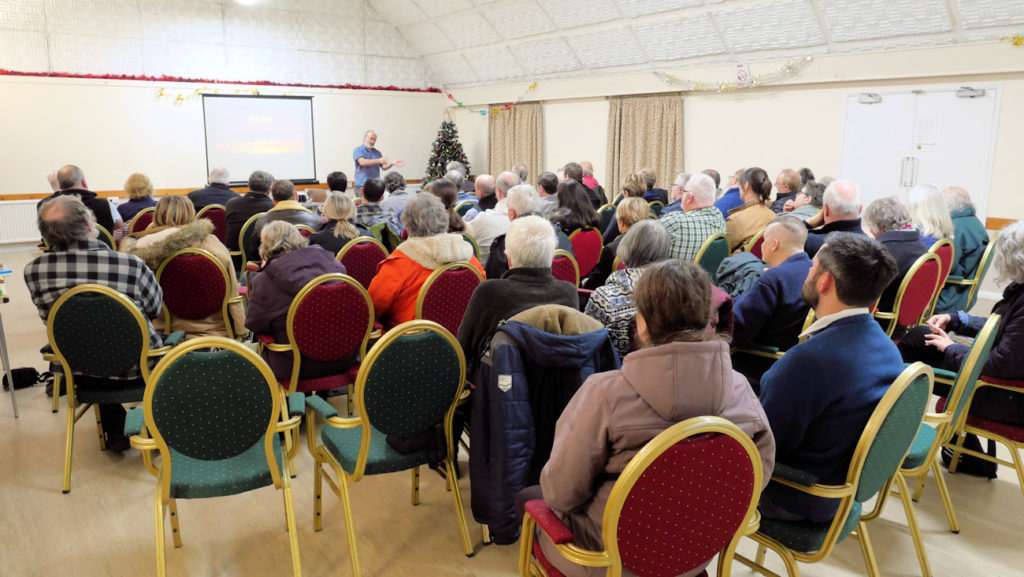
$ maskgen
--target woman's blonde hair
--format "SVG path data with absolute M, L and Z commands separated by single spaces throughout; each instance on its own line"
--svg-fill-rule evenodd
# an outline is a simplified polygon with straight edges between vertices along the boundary
M 943 195 L 939 188 L 933 185 L 926 184 L 917 186 L 910 190 L 908 197 L 909 202 L 908 209 L 914 224 L 921 234 L 935 238 L 943 238 L 952 239 L 954 235 L 954 226 Z
M 140 173 L 134 173 L 129 176 L 124 185 L 124 189 L 130 199 L 141 199 L 153 196 L 154 190 L 153 185 L 148 176 Z
M 650 215 L 650 207 L 648 202 L 641 197 L 628 197 L 621 200 L 615 213 L 617 219 L 622 221 L 627 228 L 640 221 L 648 219 Z
M 344 237 L 348 239 L 353 239 L 359 235 L 358 229 L 349 221 L 356 215 L 356 207 L 354 201 L 343 193 L 333 191 L 329 191 L 323 206 L 323 213 L 329 219 L 337 221 L 334 231 L 334 237 Z
M 627 197 L 643 197 L 647 189 L 646 182 L 643 176 L 639 174 L 633 174 L 628 176 L 623 186 L 623 194 Z
M 154 226 L 182 226 L 190 224 L 196 220 L 196 213 L 193 204 L 187 197 L 178 195 L 162 197 L 157 203 L 154 214 L 153 223 Z
M 296 226 L 286 221 L 278 220 L 269 223 L 261 229 L 261 242 L 259 250 L 261 258 L 266 261 L 294 250 L 308 246 L 308 239 L 301 234 Z

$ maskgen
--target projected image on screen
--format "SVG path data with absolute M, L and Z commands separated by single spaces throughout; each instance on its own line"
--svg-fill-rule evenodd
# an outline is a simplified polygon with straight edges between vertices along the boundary
M 243 181 L 255 170 L 267 171 L 277 178 L 309 183 L 316 179 L 312 111 L 312 97 L 280 97 L 203 95 L 208 170 L 219 165 L 229 169 L 232 181 Z

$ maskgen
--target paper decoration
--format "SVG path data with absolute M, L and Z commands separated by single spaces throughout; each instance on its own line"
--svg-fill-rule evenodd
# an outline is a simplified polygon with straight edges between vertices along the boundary
M 482 116 L 495 115 L 504 110 L 510 110 L 516 105 L 520 103 L 526 96 L 537 88 L 537 82 L 533 82 L 512 102 L 499 107 L 483 108 L 477 108 L 467 107 L 446 89 L 441 89 L 448 100 L 454 103 L 457 108 L 467 110 Z
M 679 78 L 675 75 L 657 71 L 653 73 L 666 84 L 679 87 L 681 91 L 694 92 L 726 92 L 746 88 L 751 88 L 776 83 L 796 76 L 812 62 L 813 56 L 807 56 L 802 58 L 791 60 L 775 71 L 765 74 L 749 74 L 749 70 L 747 70 L 749 80 L 746 85 L 742 85 L 738 82 L 713 82 L 697 81 Z M 746 70 L 746 65 L 737 65 L 737 77 L 739 77 L 741 66 Z

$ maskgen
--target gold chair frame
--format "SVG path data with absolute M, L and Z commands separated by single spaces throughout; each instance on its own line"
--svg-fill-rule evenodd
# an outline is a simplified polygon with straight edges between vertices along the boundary
M 573 265 L 575 271 L 575 275 L 576 281 L 575 286 L 579 287 L 580 279 L 580 272 L 578 264 L 573 254 L 563 249 L 556 249 L 553 254 L 553 260 L 563 257 L 568 258 Z
M 311 226 L 300 224 L 294 225 L 298 231 L 299 229 L 300 235 L 304 231 L 308 234 L 303 236 L 307 238 L 316 232 L 314 230 Z
M 901 282 L 894 302 L 892 311 L 886 312 L 876 310 L 873 314 L 874 318 L 881 321 L 887 321 L 886 334 L 891 338 L 898 324 L 902 304 L 906 291 L 918 272 L 926 263 L 934 261 L 939 268 L 936 283 L 932 290 L 932 295 L 922 312 L 909 326 L 921 324 L 925 319 L 941 287 L 939 283 L 942 265 L 940 260 L 934 253 L 926 252 L 916 260 Z
M 726 234 L 722 233 L 716 233 L 705 240 L 700 249 L 699 249 L 692 262 L 699 267 L 701 266 L 701 260 L 714 241 L 721 239 L 728 241 Z
M 460 231 L 459 233 L 473 248 L 473 255 L 479 259 L 480 250 L 479 245 L 475 239 L 472 235 L 465 231 Z
M 229 273 L 220 261 L 210 252 L 201 248 L 185 248 L 174 253 L 164 260 L 158 268 L 155 275 L 158 282 L 161 278 L 166 267 L 175 257 L 195 255 L 204 257 L 215 264 L 222 275 L 225 283 L 225 292 L 221 308 L 221 316 L 229 339 L 235 339 L 241 336 L 234 334 L 234 324 L 229 311 L 230 305 L 234 303 L 244 304 L 244 298 L 238 294 L 232 295 L 232 285 Z M 170 312 L 165 302 L 162 306 L 162 316 L 164 324 L 165 332 L 169 333 L 173 331 Z
M 756 509 L 763 481 L 763 463 L 758 451 L 752 440 L 730 421 L 719 417 L 703 416 L 689 419 L 676 424 L 659 434 L 634 456 L 614 484 L 604 510 L 602 522 L 603 551 L 593 551 L 581 548 L 574 543 L 554 545 L 558 552 L 566 559 L 578 565 L 589 567 L 606 567 L 608 577 L 620 577 L 623 571 L 621 558 L 618 547 L 618 525 L 623 507 L 630 492 L 643 473 L 664 452 L 684 439 L 710 433 L 720 433 L 733 439 L 742 445 L 750 459 L 754 475 L 754 486 L 744 519 L 737 532 L 723 551 L 719 554 L 718 573 L 719 577 L 728 577 L 731 573 L 731 563 L 740 538 L 753 534 L 758 529 L 760 516 Z M 536 538 L 536 522 L 527 511 L 523 520 L 519 559 L 520 577 L 548 577 L 533 555 L 533 543 Z
M 211 204 L 205 206 L 197 212 L 196 217 L 197 219 L 204 218 L 204 214 L 209 211 L 217 209 L 222 210 L 226 210 L 225 205 L 215 204 Z
M 311 408 L 306 408 L 306 423 L 307 446 L 314 459 L 314 531 L 322 531 L 322 484 L 326 483 L 342 503 L 351 564 L 354 577 L 361 576 L 358 558 L 349 491 L 349 484 L 359 482 L 364 476 L 370 443 L 371 426 L 367 417 L 364 394 L 371 367 L 391 343 L 403 336 L 429 331 L 439 334 L 451 345 L 457 354 L 460 368 L 459 381 L 453 401 L 444 417 L 444 429 L 447 445 L 452 445 L 454 412 L 464 396 L 466 365 L 462 349 L 455 337 L 437 323 L 424 320 L 413 320 L 399 325 L 389 331 L 373 345 L 361 366 L 355 387 L 356 416 L 342 418 L 337 416 L 326 418 L 324 426 L 339 428 L 362 428 L 359 452 L 353 473 L 347 473 L 323 444 L 318 445 L 316 435 L 316 412 Z M 467 524 L 451 451 L 448 452 L 444 462 L 448 488 L 452 494 L 465 555 L 473 556 L 474 549 L 469 537 Z M 411 469 L 412 482 L 411 501 L 414 506 L 419 504 L 419 466 Z M 334 475 L 333 479 L 324 468 L 324 464 L 328 464 Z
M 466 200 L 456 202 L 452 209 L 454 211 L 459 214 L 461 219 L 461 213 L 459 213 L 460 207 L 468 204 L 471 207 L 467 211 L 478 205 L 471 200 Z
M 117 245 L 111 232 L 101 225 L 95 223 L 95 228 L 98 234 L 98 239 L 105 244 L 112 250 L 117 251 Z
M 952 268 L 952 263 L 950 263 L 945 275 L 942 274 L 942 269 L 945 268 L 943 260 L 938 253 L 938 249 L 945 246 L 950 246 L 951 260 L 955 254 L 955 246 L 951 240 L 944 238 L 940 238 L 929 248 L 928 253 L 933 254 L 937 257 L 940 263 L 939 286 L 935 293 L 926 313 L 923 318 L 927 319 L 934 315 L 934 311 L 940 294 L 947 281 Z
M 344 256 L 355 246 L 368 243 L 377 245 L 384 253 L 386 255 L 390 254 L 386 247 L 374 237 L 361 236 L 357 236 L 345 244 L 338 252 L 335 256 L 336 260 L 341 261 Z
M 424 300 L 429 289 L 444 273 L 454 270 L 465 269 L 471 270 L 476 276 L 479 282 L 483 282 L 484 276 L 474 267 L 470 264 L 461 262 L 456 262 L 444 265 L 435 269 L 420 287 L 417 298 L 415 308 L 415 319 L 422 319 L 422 309 Z
M 759 240 L 762 239 L 766 230 L 767 226 L 763 227 L 748 240 L 744 245 L 742 250 L 749 253 L 751 252 Z
M 738 352 L 777 360 L 782 358 L 787 351 L 781 350 L 774 351 L 745 348 L 733 348 L 730 352 L 730 354 Z M 810 308 L 806 316 L 800 332 L 802 336 L 816 320 L 814 308 Z M 810 335 L 798 337 L 798 344 L 807 340 Z
M 246 266 L 249 262 L 249 256 L 244 242 L 245 234 L 250 227 L 255 226 L 256 221 L 266 213 L 262 212 L 253 215 L 246 220 L 239 232 L 238 244 L 239 250 L 233 251 L 229 251 L 231 256 L 239 256 L 241 261 L 239 276 L 246 274 Z M 246 286 L 250 286 L 248 275 L 246 275 Z
M 997 233 L 989 242 L 979 262 L 976 270 L 973 276 L 968 279 L 947 279 L 945 285 L 968 286 L 970 287 L 967 297 L 966 304 L 968 309 L 975 298 L 986 273 L 995 255 L 994 249 L 1000 233 Z
M 143 214 L 151 213 L 155 213 L 155 207 L 148 207 L 141 210 L 135 214 L 129 222 L 128 233 L 131 234 L 138 231 L 135 230 L 135 224 Z
M 173 362 L 196 349 L 213 348 L 231 351 L 244 357 L 259 369 L 271 391 L 272 401 L 271 419 L 264 437 L 264 448 L 274 488 L 283 489 L 287 531 L 291 548 L 293 573 L 295 577 L 301 577 L 301 571 L 293 499 L 290 481 L 290 463 L 286 456 L 282 454 L 281 465 L 283 471 L 279 471 L 273 449 L 273 435 L 280 433 L 287 439 L 297 434 L 301 420 L 300 416 L 287 418 L 287 403 L 284 398 L 284 394 L 266 362 L 248 347 L 236 341 L 222 337 L 200 337 L 189 341 L 164 357 L 153 370 L 152 379 L 148 380 L 143 405 L 145 424 L 144 431 L 151 431 L 151 438 L 132 436 L 130 440 L 132 447 L 141 450 L 144 456 L 155 450 L 163 456 L 157 475 L 157 488 L 155 496 L 157 569 L 158 577 L 165 577 L 166 571 L 164 530 L 168 509 L 170 513 L 174 548 L 182 547 L 175 499 L 170 497 L 172 461 L 169 457 L 169 448 L 153 421 L 152 400 L 156 382 Z M 284 417 L 278 421 L 279 414 Z

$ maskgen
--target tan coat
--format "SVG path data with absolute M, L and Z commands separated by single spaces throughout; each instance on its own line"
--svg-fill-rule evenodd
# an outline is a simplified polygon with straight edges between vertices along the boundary
M 731 252 L 739 252 L 752 237 L 759 232 L 777 216 L 771 209 L 759 202 L 753 201 L 729 211 L 729 215 L 726 221 L 726 233 Z
M 228 249 L 212 233 L 214 224 L 204 219 L 200 219 L 190 224 L 180 227 L 153 227 L 126 237 L 122 242 L 120 251 L 130 253 L 140 257 L 155 272 L 163 261 L 177 251 L 186 248 L 200 248 L 211 252 L 228 272 L 231 295 L 238 294 L 238 283 L 230 255 Z M 181 330 L 186 332 L 186 339 L 201 336 L 227 336 L 227 331 L 220 313 L 216 313 L 206 318 L 198 320 L 187 320 L 171 316 L 171 327 L 163 327 L 163 317 L 153 321 L 154 327 L 165 333 Z M 232 303 L 228 310 L 236 337 L 244 335 L 248 332 L 244 325 L 245 315 L 241 303 Z
M 633 352 L 626 357 L 620 370 L 591 375 L 574 396 L 558 420 L 551 455 L 539 478 L 544 499 L 554 510 L 564 513 L 564 519 L 574 533 L 576 545 L 593 550 L 603 550 L 601 528 L 602 518 L 614 481 L 594 482 L 601 475 L 618 475 L 646 443 L 670 426 L 696 416 L 717 416 L 730 420 L 753 439 L 761 455 L 764 471 L 763 484 L 767 485 L 774 466 L 775 442 L 763 409 L 744 377 L 732 369 L 728 345 L 718 339 L 699 343 L 677 342 Z M 603 569 L 589 569 L 565 562 L 546 538 L 539 540 L 549 561 L 569 577 L 606 574 Z

